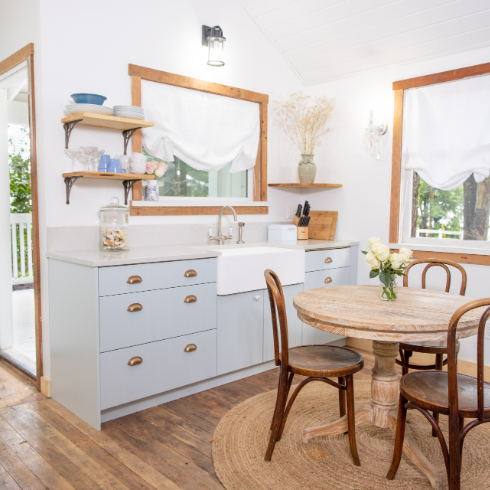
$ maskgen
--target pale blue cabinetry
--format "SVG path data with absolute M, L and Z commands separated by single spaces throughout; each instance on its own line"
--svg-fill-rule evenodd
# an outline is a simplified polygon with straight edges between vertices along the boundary
M 224 296 L 218 296 L 217 303 L 218 308 L 217 329 L 217 374 L 220 375 L 254 365 L 262 362 L 263 348 L 263 326 L 264 290 L 248 292 Z

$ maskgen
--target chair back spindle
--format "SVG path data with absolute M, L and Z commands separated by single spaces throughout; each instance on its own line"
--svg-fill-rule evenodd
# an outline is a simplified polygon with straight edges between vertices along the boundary
M 467 279 L 467 275 L 465 269 L 459 264 L 450 260 L 430 259 L 419 259 L 412 262 L 406 267 L 403 279 L 403 286 L 408 288 L 408 275 L 409 271 L 413 266 L 424 263 L 429 264 L 424 269 L 422 273 L 422 289 L 426 289 L 426 276 L 429 269 L 433 267 L 442 267 L 446 272 L 446 285 L 445 292 L 449 292 L 451 283 L 451 274 L 450 270 L 447 266 L 449 265 L 457 269 L 461 272 L 461 280 L 460 295 L 464 296 L 466 291 Z
M 274 345 L 275 365 L 289 366 L 289 358 L 288 354 L 289 350 L 287 317 L 283 291 L 281 283 L 276 273 L 269 269 L 267 269 L 264 274 L 266 280 L 271 310 Z M 279 319 L 279 330 L 278 327 L 278 321 Z

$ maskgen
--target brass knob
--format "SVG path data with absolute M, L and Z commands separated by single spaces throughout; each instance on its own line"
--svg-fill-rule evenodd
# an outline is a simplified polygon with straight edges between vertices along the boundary
M 134 312 L 141 311 L 143 308 L 141 304 L 137 303 L 134 303 L 129 306 L 128 305 L 127 311 L 130 312 Z
M 130 276 L 127 281 L 128 284 L 137 284 L 142 282 L 142 278 L 141 277 L 137 275 L 132 275 L 134 276 Z
M 143 360 L 141 357 L 137 356 L 132 358 L 128 361 L 128 365 L 131 366 L 135 366 L 140 364 L 144 361 Z
M 188 295 L 184 300 L 185 303 L 193 303 L 197 302 L 197 297 L 194 295 Z
M 332 263 L 332 259 L 331 257 L 327 257 L 325 260 L 325 263 Z
M 184 273 L 184 277 L 195 277 L 197 276 L 197 272 L 195 270 L 191 269 L 189 270 L 188 270 Z
M 327 277 L 324 282 L 326 283 L 330 283 L 332 282 L 332 278 L 331 277 Z
M 190 352 L 195 351 L 197 350 L 197 346 L 194 344 L 190 344 L 185 347 L 184 352 Z

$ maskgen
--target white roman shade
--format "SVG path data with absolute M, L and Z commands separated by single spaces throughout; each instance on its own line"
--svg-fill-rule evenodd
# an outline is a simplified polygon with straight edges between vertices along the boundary
M 167 162 L 172 162 L 175 156 L 197 170 L 216 171 L 232 162 L 230 174 L 253 168 L 256 161 L 259 143 L 260 119 L 259 104 L 174 86 L 142 80 L 142 105 L 145 111 L 145 119 L 156 122 L 154 127 L 143 129 L 143 145 L 148 153 Z
M 451 190 L 459 186 L 473 174 L 477 183 L 490 175 L 490 76 L 481 76 L 419 88 L 405 90 L 403 124 L 402 167 L 408 170 L 414 170 L 432 187 L 443 190 Z

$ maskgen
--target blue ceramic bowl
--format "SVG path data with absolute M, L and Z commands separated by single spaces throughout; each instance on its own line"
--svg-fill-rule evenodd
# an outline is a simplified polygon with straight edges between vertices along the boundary
M 95 94 L 81 93 L 77 93 L 79 94 L 72 94 L 71 96 L 75 102 L 76 103 L 84 103 L 102 105 L 107 98 L 107 97 Z

